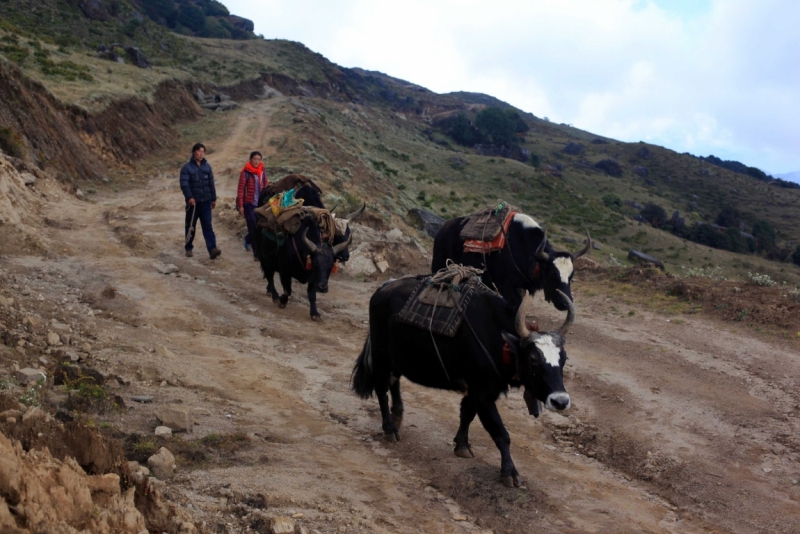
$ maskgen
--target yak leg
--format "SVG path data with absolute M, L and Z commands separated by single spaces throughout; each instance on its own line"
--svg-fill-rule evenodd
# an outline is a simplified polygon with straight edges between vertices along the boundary
M 285 308 L 291 295 L 292 291 L 292 279 L 291 275 L 281 272 L 280 273 L 280 278 L 281 284 L 283 288 L 283 294 L 279 298 L 279 308 Z
M 392 403 L 391 408 L 391 415 L 395 425 L 399 428 L 402 424 L 404 409 L 404 407 L 400 391 L 400 379 L 391 374 L 390 381 L 390 390 Z
M 273 303 L 278 303 L 279 297 L 274 281 L 275 269 L 267 269 L 264 276 L 267 280 L 267 294 L 272 297 Z
M 387 439 L 391 442 L 395 442 L 400 440 L 400 435 L 391 414 L 389 407 L 388 392 L 387 384 L 383 383 L 376 386 L 375 391 L 379 402 L 382 419 L 382 427 Z
M 314 281 L 310 280 L 308 283 L 307 294 L 310 306 L 310 311 L 311 319 L 315 321 L 321 321 L 321 317 L 317 309 L 316 304 L 316 290 Z
M 454 453 L 458 456 L 464 458 L 474 458 L 468 438 L 469 427 L 476 415 L 477 411 L 473 398 L 468 394 L 462 399 L 460 411 L 460 425 L 455 439 L 454 437 L 455 447 Z
M 501 453 L 501 477 L 503 484 L 509 487 L 520 486 L 520 479 L 510 454 L 510 437 L 501 419 L 500 415 L 494 402 L 489 403 L 482 403 L 478 408 L 477 413 L 484 427 L 493 439 Z

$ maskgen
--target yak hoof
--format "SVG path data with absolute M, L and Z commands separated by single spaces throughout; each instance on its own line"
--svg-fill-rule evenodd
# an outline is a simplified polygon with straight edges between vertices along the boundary
M 386 434 L 386 439 L 391 443 L 395 443 L 400 441 L 401 439 L 399 432 L 395 431 L 396 432 L 391 432 Z
M 455 455 L 462 458 L 468 458 L 466 459 L 474 458 L 475 456 L 470 447 L 466 446 L 467 447 L 456 448 L 454 451 Z
M 502 483 L 507 487 L 511 488 L 516 487 L 520 487 L 521 483 L 518 475 L 511 475 L 502 477 Z
M 320 315 L 312 315 L 311 317 L 312 321 L 318 322 L 322 322 L 322 319 Z
M 401 415 L 397 415 L 391 414 L 392 419 L 395 425 L 398 429 L 402 426 L 403 416 Z

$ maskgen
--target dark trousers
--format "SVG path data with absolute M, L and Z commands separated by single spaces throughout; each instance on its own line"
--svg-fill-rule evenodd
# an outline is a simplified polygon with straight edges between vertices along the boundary
M 245 242 L 252 247 L 254 235 L 256 231 L 256 226 L 258 221 L 258 217 L 254 210 L 257 207 L 251 204 L 246 204 L 243 206 L 244 210 L 244 215 L 248 229 L 248 233 L 245 237 Z M 255 257 L 255 251 L 253 248 L 253 253 Z
M 200 220 L 203 236 L 205 240 L 208 251 L 216 248 L 216 240 L 212 225 L 212 214 L 211 201 L 205 202 L 197 202 L 195 206 L 187 205 L 186 210 L 185 228 L 187 240 L 185 246 L 185 250 L 192 250 L 195 231 L 198 219 Z M 190 227 L 192 230 L 190 235 Z

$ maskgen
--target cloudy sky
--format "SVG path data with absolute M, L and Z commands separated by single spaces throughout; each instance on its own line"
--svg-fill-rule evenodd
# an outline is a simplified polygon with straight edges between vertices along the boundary
M 625 141 L 642 140 L 699 155 L 711 154 L 757 166 L 770 173 L 800 171 L 800 2 L 794 0 L 459 0 L 222 0 L 232 12 L 254 20 L 257 34 L 299 41 L 338 64 L 381 71 L 441 93 L 460 90 L 488 93 L 538 116 Z

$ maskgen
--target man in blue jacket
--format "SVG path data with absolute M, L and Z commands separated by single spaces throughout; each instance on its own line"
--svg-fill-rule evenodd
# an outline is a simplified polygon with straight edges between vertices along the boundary
M 185 244 L 185 253 L 188 258 L 193 256 L 193 242 L 197 220 L 200 220 L 202 231 L 210 257 L 213 261 L 222 253 L 217 247 L 215 235 L 212 226 L 212 211 L 216 206 L 217 199 L 213 173 L 211 167 L 205 158 L 205 146 L 201 143 L 196 143 L 192 149 L 192 158 L 182 168 L 180 174 L 180 186 L 186 201 Z

